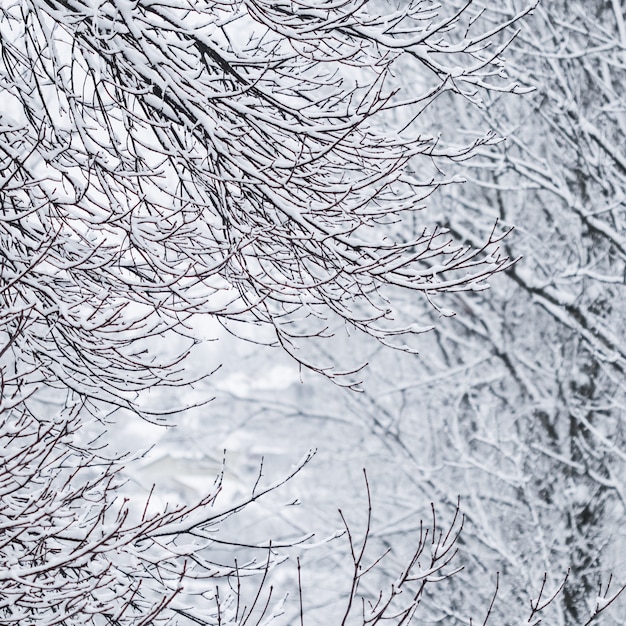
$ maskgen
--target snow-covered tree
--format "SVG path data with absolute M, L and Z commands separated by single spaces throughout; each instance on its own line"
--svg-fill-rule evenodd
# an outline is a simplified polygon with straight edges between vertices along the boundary
M 141 502 L 131 502 L 120 492 L 123 463 L 119 458 L 109 458 L 93 446 L 87 448 L 76 445 L 82 420 L 78 403 L 54 415 L 40 407 L 49 418 L 30 413 L 31 403 L 26 403 L 21 414 L 4 412 L 0 432 L 3 460 L 0 472 L 0 621 L 7 625 L 97 625 L 258 623 L 280 612 L 281 598 L 272 597 L 271 588 L 265 589 L 264 579 L 279 559 L 272 546 L 247 549 L 255 554 L 248 561 L 220 560 L 220 538 L 214 536 L 216 528 L 254 500 L 277 488 L 281 483 L 260 489 L 237 503 L 224 506 L 217 503 L 222 478 L 218 475 L 211 492 L 192 506 L 176 506 L 158 512 L 147 497 Z M 244 605 L 242 599 L 256 596 L 260 601 Z
M 483 288 L 487 278 L 509 264 L 498 252 L 499 233 L 493 232 L 476 248 L 457 245 L 443 229 L 410 219 L 435 189 L 454 180 L 440 175 L 437 163 L 467 156 L 495 139 L 489 129 L 466 143 L 457 132 L 444 141 L 419 125 L 419 112 L 445 92 L 473 99 L 477 90 L 517 91 L 519 86 L 501 78 L 500 45 L 488 46 L 511 22 L 485 29 L 478 8 L 440 16 L 435 4 L 418 2 L 397 8 L 352 1 L 335 3 L 213 2 L 197 4 L 44 2 L 11 3 L 2 11 L 2 50 L 3 242 L 7 340 L 36 377 L 56 379 L 79 393 L 128 406 L 135 392 L 176 378 L 178 359 L 160 362 L 142 339 L 184 332 L 185 322 L 200 312 L 221 320 L 261 321 L 273 326 L 281 346 L 295 354 L 298 337 L 323 335 L 332 315 L 383 340 L 424 331 L 418 319 L 402 317 L 387 297 L 389 285 L 414 290 L 428 298 L 439 292 Z M 409 59 L 418 92 L 406 98 L 392 77 L 398 59 Z M 400 106 L 411 110 L 418 119 L 407 128 L 388 128 L 386 112 Z M 389 224 L 403 224 L 403 237 L 393 237 Z
M 160 511 L 126 502 L 119 495 L 121 460 L 86 434 L 94 423 L 110 428 L 130 412 L 154 419 L 188 405 L 182 389 L 180 402 L 157 408 L 146 399 L 153 388 L 183 387 L 209 372 L 186 369 L 187 356 L 202 334 L 197 326 L 216 319 L 236 334 L 247 335 L 246 323 L 263 324 L 273 330 L 274 340 L 304 366 L 335 376 L 342 359 L 310 360 L 307 346 L 340 320 L 351 330 L 412 351 L 411 337 L 430 327 L 395 297 L 408 290 L 439 312 L 435 295 L 484 288 L 487 279 L 511 265 L 500 249 L 502 233 L 496 226 L 476 245 L 465 245 L 439 224 L 420 219 L 419 211 L 432 193 L 459 181 L 442 173 L 444 165 L 473 155 L 498 140 L 486 124 L 466 138 L 462 122 L 441 135 L 422 123 L 423 112 L 447 96 L 476 106 L 491 91 L 513 93 L 521 89 L 503 76 L 500 57 L 529 6 L 494 22 L 476 2 L 445 10 L 432 2 L 383 3 L 354 0 L 319 2 L 100 2 L 30 0 L 2 4 L 0 18 L 0 362 L 1 406 L 0 608 L 4 623 L 53 624 L 250 623 L 269 619 L 280 609 L 269 603 L 262 577 L 259 594 L 241 592 L 238 581 L 252 569 L 268 569 L 275 555 L 267 545 L 265 561 L 217 563 L 212 527 L 268 490 L 253 483 L 249 498 L 214 511 L 215 491 L 194 505 Z M 380 621 L 384 606 L 395 607 L 399 586 L 417 586 L 397 620 L 409 619 L 422 597 L 423 584 L 447 562 L 454 531 L 439 542 L 434 529 L 428 544 L 421 534 L 414 557 L 370 616 Z M 352 540 L 354 570 L 349 602 L 358 597 L 360 553 Z M 235 544 L 247 554 L 256 548 L 239 539 Z M 217 576 L 227 587 L 211 584 Z

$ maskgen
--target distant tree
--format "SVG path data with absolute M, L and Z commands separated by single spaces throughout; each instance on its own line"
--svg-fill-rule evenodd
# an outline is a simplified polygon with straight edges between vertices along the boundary
M 507 477 L 511 488 L 496 505 L 486 507 L 490 521 L 500 518 L 502 537 L 516 542 L 516 570 L 538 573 L 557 563 L 571 572 L 555 609 L 554 623 L 585 624 L 601 581 L 607 582 L 611 569 L 620 585 L 626 584 L 620 555 L 625 541 L 618 530 L 625 506 L 623 486 L 626 452 L 622 411 L 625 399 L 626 347 L 623 316 L 625 251 L 624 236 L 625 153 L 624 60 L 624 12 L 620 2 L 566 2 L 550 0 L 538 7 L 508 51 L 510 76 L 536 85 L 537 91 L 525 101 L 488 97 L 487 114 L 497 132 L 509 137 L 501 149 L 486 151 L 469 178 L 475 180 L 474 192 L 458 198 L 466 210 L 450 215 L 447 223 L 458 235 L 483 230 L 496 215 L 505 225 L 516 224 L 516 235 L 505 244 L 508 253 L 524 257 L 494 288 L 488 299 L 465 300 L 475 314 L 459 319 L 477 354 L 488 355 L 474 384 L 467 384 L 459 409 L 459 442 L 467 464 Z M 622 623 L 620 611 L 608 612 L 597 623 Z M 498 424 L 503 446 L 494 453 Z M 482 205 L 495 208 L 491 215 L 480 215 Z M 505 9 L 514 15 L 515 2 Z M 519 457 L 511 451 L 516 448 L 525 452 Z M 470 437 L 474 444 L 460 444 Z

